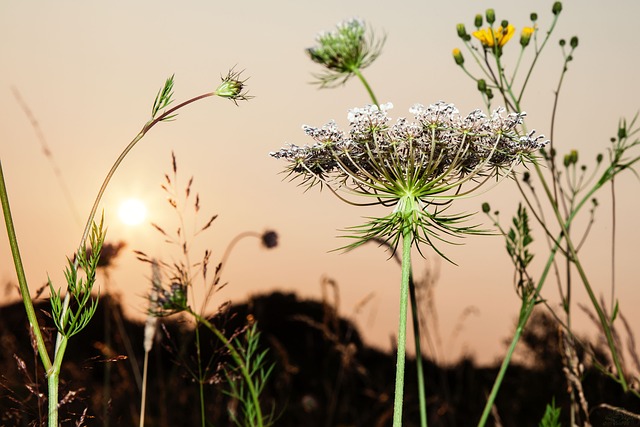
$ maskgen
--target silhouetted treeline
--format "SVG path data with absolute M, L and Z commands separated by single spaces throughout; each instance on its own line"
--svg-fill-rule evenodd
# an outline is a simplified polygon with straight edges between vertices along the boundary
M 353 324 L 336 315 L 334 308 L 317 301 L 300 301 L 293 294 L 273 293 L 254 297 L 247 303 L 227 307 L 212 319 L 227 336 L 240 333 L 250 314 L 258 323 L 262 345 L 269 350 L 269 360 L 276 365 L 265 393 L 264 410 L 275 409 L 277 426 L 314 427 L 351 426 L 391 426 L 395 367 L 395 354 L 382 352 L 365 345 Z M 110 426 L 138 426 L 140 398 L 139 379 L 133 371 L 142 372 L 144 324 L 125 319 L 119 300 L 103 295 L 93 320 L 86 329 L 70 340 L 61 375 L 61 418 L 63 425 L 74 426 L 84 413 L 84 426 L 103 426 L 105 413 Z M 552 397 L 562 409 L 564 425 L 568 425 L 568 398 L 556 323 L 539 313 L 533 318 L 519 346 L 534 363 L 510 366 L 496 403 L 496 410 L 503 426 L 537 426 Z M 201 425 L 198 386 L 191 372 L 197 372 L 193 322 L 179 316 L 161 319 L 150 359 L 145 426 L 172 427 Z M 21 304 L 0 307 L 0 420 L 3 426 L 46 426 L 46 379 L 30 339 L 28 323 Z M 439 367 L 426 360 L 426 379 L 429 426 L 476 426 L 499 367 L 478 368 L 471 359 L 465 359 L 450 367 Z M 206 413 L 209 425 L 229 426 L 228 412 L 237 406 L 224 392 L 226 385 L 224 368 L 229 362 L 227 353 L 207 329 L 200 328 L 205 387 Z M 583 378 L 585 397 L 591 407 L 604 403 L 640 413 L 640 399 L 623 393 L 618 385 L 590 366 L 586 366 Z M 405 427 L 420 425 L 414 360 L 407 360 L 405 403 Z M 35 307 L 48 326 L 53 324 L 46 316 L 48 302 L 39 301 Z M 45 334 L 55 340 L 54 329 Z

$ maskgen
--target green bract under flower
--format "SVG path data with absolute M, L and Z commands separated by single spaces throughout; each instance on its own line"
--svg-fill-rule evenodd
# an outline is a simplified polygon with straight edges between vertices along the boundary
M 304 126 L 304 131 L 315 140 L 315 144 L 304 146 L 292 145 L 279 151 L 270 153 L 273 157 L 287 160 L 289 164 L 286 170 L 292 178 L 299 178 L 309 187 L 319 184 L 328 186 L 337 196 L 351 204 L 395 206 L 393 213 L 382 219 L 373 219 L 363 227 L 357 227 L 358 239 L 357 245 L 373 238 L 383 238 L 397 246 L 401 228 L 412 227 L 414 240 L 431 243 L 429 237 L 440 237 L 438 230 L 447 234 L 471 233 L 475 227 L 461 227 L 456 225 L 469 215 L 442 215 L 453 199 L 468 195 L 491 178 L 508 175 L 514 166 L 532 159 L 532 153 L 544 146 L 543 136 L 534 136 L 534 131 L 522 136 L 519 129 L 526 113 L 504 115 L 504 109 L 497 109 L 488 117 L 478 109 L 462 117 L 454 105 L 440 102 L 427 107 L 417 104 L 410 109 L 415 120 L 399 119 L 393 124 L 387 114 L 392 104 L 372 105 L 351 110 L 348 115 L 350 126 L 348 131 L 341 131 L 333 121 L 320 128 Z M 371 198 L 370 203 L 355 203 L 339 194 L 344 192 Z M 463 191 L 462 185 L 468 182 L 471 187 Z

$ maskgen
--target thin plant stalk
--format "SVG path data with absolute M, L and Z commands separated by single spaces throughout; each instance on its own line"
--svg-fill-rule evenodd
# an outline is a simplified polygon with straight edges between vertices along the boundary
M 406 351 L 406 332 L 409 285 L 411 274 L 411 259 L 412 233 L 409 225 L 405 224 L 403 228 L 403 245 L 402 268 L 402 275 L 400 291 L 399 320 L 398 332 L 397 355 L 396 373 L 394 399 L 393 427 L 402 427 L 402 416 Z
M 484 427 L 490 414 L 502 382 L 513 355 L 516 346 L 520 338 L 526 324 L 532 313 L 535 306 L 539 301 L 539 296 L 548 274 L 553 265 L 556 253 L 559 247 L 559 239 L 556 239 L 546 264 L 534 292 L 528 298 L 524 299 L 520 311 L 518 323 L 510 344 L 499 370 L 484 408 L 478 427 Z
M 36 340 L 37 349 L 45 370 L 47 373 L 52 369 L 52 364 L 45 345 L 32 302 L 21 257 L 11 213 L 7 190 L 2 167 L 2 163 L 0 159 L 0 200 L 2 207 L 9 242 L 15 267 L 20 293 L 31 328 Z
M 411 304 L 411 311 L 415 345 L 418 389 L 420 413 L 421 427 L 427 427 L 426 394 L 423 370 L 422 355 L 420 341 L 420 326 L 418 316 L 417 299 L 416 301 L 415 284 L 413 278 L 413 269 L 409 261 L 409 288 Z M 352 71 L 359 79 L 367 91 L 373 103 L 379 106 L 379 103 L 370 85 L 360 70 L 357 68 Z M 406 309 L 405 316 L 406 318 Z M 403 260 L 404 263 L 404 255 Z
M 145 348 L 145 352 L 143 364 L 143 373 L 142 386 L 141 397 L 140 412 L 139 427 L 144 427 L 145 416 L 147 387 L 148 364 L 149 352 Z
M 368 93 L 373 103 L 378 106 L 380 105 L 372 89 L 365 78 L 364 77 L 360 70 L 361 69 L 356 68 L 351 71 L 359 78 L 359 79 L 364 86 Z
M 409 285 L 411 308 L 415 346 L 415 351 L 418 387 L 418 391 L 420 415 L 421 427 L 427 427 L 427 419 L 426 402 L 425 385 L 421 347 L 420 338 L 420 327 L 418 315 L 418 310 L 415 285 L 412 270 L 410 270 Z

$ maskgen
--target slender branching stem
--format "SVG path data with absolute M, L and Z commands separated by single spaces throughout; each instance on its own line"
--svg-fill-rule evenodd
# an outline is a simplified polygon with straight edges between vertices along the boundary
M 617 379 L 626 393 L 628 386 L 620 360 L 611 328 L 610 320 L 608 319 L 599 303 L 576 251 L 571 238 L 568 232 L 568 226 L 562 218 L 559 210 L 557 204 L 552 203 L 553 209 L 564 236 L 571 259 L 571 261 L 576 268 L 598 317 L 611 352 L 612 359 L 616 369 Z M 553 196 L 549 187 L 544 179 L 541 179 L 543 186 L 548 198 L 553 201 Z M 535 167 L 538 174 L 542 177 L 542 172 L 536 163 Z
M 483 411 L 478 427 L 484 427 L 490 414 L 507 369 L 513 356 L 514 350 L 531 315 L 536 304 L 540 301 L 539 297 L 549 272 L 554 263 L 555 256 L 560 246 L 560 236 L 552 241 L 555 242 L 552 248 L 540 278 L 534 292 L 522 300 L 518 323 L 505 357 L 502 363 Z

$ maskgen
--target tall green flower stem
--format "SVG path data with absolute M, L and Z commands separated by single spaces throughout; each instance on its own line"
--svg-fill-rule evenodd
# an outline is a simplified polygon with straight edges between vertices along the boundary
M 403 225 L 402 237 L 403 241 L 402 272 L 400 291 L 399 316 L 396 371 L 394 400 L 393 426 L 398 427 L 402 426 L 402 417 L 404 386 L 405 361 L 406 357 L 406 335 L 407 311 L 411 270 L 412 227 L 408 224 Z
M 408 253 L 409 259 L 408 265 L 409 273 L 408 283 L 411 305 L 412 322 L 414 334 L 416 365 L 420 413 L 421 427 L 427 427 L 426 394 L 420 341 L 421 337 L 420 333 L 419 314 L 417 303 L 415 288 L 415 284 L 413 280 L 413 272 L 410 260 L 410 249 Z M 371 87 L 358 67 L 351 71 L 357 76 L 367 91 L 374 105 L 380 105 Z M 403 313 L 402 307 L 400 314 L 400 320 L 405 319 L 405 332 L 402 334 L 406 336 L 406 306 Z M 404 259 L 407 254 L 403 248 L 402 269 L 404 281 Z M 396 403 L 398 398 L 398 372 L 396 372 Z M 402 400 L 402 396 L 400 396 L 399 407 L 400 405 L 400 415 L 401 417 Z M 404 358 L 403 361 L 403 372 L 402 376 L 404 379 Z M 407 240 L 407 236 L 403 236 L 403 242 Z M 401 286 L 401 300 L 403 293 Z M 398 352 L 401 350 L 398 345 Z M 398 353 L 398 359 L 401 353 Z

